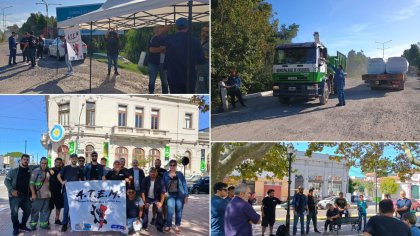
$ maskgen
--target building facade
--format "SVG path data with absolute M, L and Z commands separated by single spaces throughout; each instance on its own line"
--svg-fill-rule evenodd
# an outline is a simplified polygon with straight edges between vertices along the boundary
M 304 152 L 298 151 L 296 153 L 296 160 L 292 162 L 291 189 L 291 195 L 292 197 L 299 186 L 303 186 L 306 194 L 309 188 L 314 188 L 314 195 L 321 197 L 334 196 L 341 192 L 347 193 L 348 185 L 348 178 L 349 169 L 344 162 L 339 162 L 329 159 L 329 155 L 314 153 L 311 158 L 307 157 Z M 269 179 L 265 177 L 270 173 L 263 173 L 259 179 L 255 183 L 255 190 L 257 198 L 261 198 L 265 196 L 268 189 L 274 189 L 277 197 L 284 201 L 287 199 L 288 185 L 288 178 L 286 175 L 282 180 L 274 179 Z
M 190 98 L 175 96 L 139 96 L 117 95 L 57 95 L 46 97 L 46 101 L 48 125 L 49 132 L 55 124 L 60 124 L 65 128 L 64 137 L 60 142 L 53 142 L 47 133 L 42 134 L 41 141 L 42 145 L 48 150 L 49 156 L 53 160 L 58 157 L 63 158 L 68 164 L 70 154 L 75 153 L 85 157 L 87 162 L 91 162 L 91 153 L 94 151 L 98 152 L 100 158 L 105 157 L 108 161 L 108 166 L 112 166 L 113 160 L 123 158 L 127 161 L 126 167 L 130 167 L 132 159 L 137 159 L 141 166 L 148 168 L 153 164 L 155 159 L 161 159 L 163 167 L 167 165 L 170 159 L 179 159 L 185 156 L 189 157 L 190 162 L 186 167 L 186 174 L 198 174 L 207 172 L 207 165 L 209 149 L 208 132 L 199 132 L 199 107 L 190 103 Z

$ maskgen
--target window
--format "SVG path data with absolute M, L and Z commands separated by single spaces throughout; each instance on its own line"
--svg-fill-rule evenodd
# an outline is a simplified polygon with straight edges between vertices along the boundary
M 95 103 L 93 102 L 86 102 L 86 125 L 89 126 L 95 126 Z
M 186 151 L 185 154 L 185 156 L 189 158 L 189 162 L 187 166 L 186 167 L 187 170 L 191 170 L 191 161 L 192 163 L 191 156 L 191 152 L 190 151 Z
M 149 164 L 150 166 L 154 166 L 154 162 L 156 159 L 160 159 L 160 151 L 156 149 L 151 149 L 149 152 Z
M 118 110 L 118 126 L 122 127 L 126 127 L 127 125 L 127 106 L 125 105 L 119 105 Z
M 84 163 L 90 163 L 92 159 L 91 158 L 92 153 L 94 150 L 94 146 L 90 145 L 86 145 L 85 150 L 85 154 L 86 162 Z
M 151 122 L 151 129 L 159 129 L 159 110 L 157 110 L 153 109 L 152 111 Z
M 135 112 L 135 128 L 143 128 L 143 113 L 144 109 L 139 107 L 136 107 Z
M 124 147 L 118 147 L 117 149 L 116 147 L 115 156 L 115 160 L 119 160 L 120 158 L 124 158 L 125 160 L 125 167 L 129 166 L 128 165 L 128 149 Z
M 132 158 L 133 160 L 137 160 L 139 164 L 139 166 L 144 167 L 147 163 L 145 157 L 145 153 L 143 149 L 139 148 L 134 148 L 133 150 L 133 154 Z
M 190 129 L 192 128 L 192 114 L 185 114 L 185 128 Z
M 70 108 L 69 103 L 65 103 L 67 104 L 60 104 L 59 107 L 59 123 L 64 126 L 68 126 L 69 124 L 69 110 Z

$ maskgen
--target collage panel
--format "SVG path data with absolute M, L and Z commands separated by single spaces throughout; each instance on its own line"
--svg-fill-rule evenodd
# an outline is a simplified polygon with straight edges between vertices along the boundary
M 418 171 L 420 147 L 419 142 L 264 142 L 213 142 L 211 146 L 211 178 L 213 186 L 211 200 L 211 235 L 345 235 L 393 235 L 417 235 L 420 217 L 416 217 L 419 213 L 419 175 Z
M 208 96 L 144 95 L 65 95 L 0 95 L 2 107 L 0 114 L 0 219 L 1 235 L 98 235 L 132 235 L 136 229 L 137 235 L 175 235 L 179 233 L 186 235 L 209 235 L 209 127 Z
M 209 0 L 126 0 L 99 0 L 94 2 L 79 0 L 69 1 L 58 0 L 53 2 L 42 0 L 43 1 L 3 0 L 0 7 L 3 16 L 0 31 L 0 51 L 3 56 L 0 59 L 0 93 L 5 94 L 33 93 L 38 94 L 84 93 L 107 94 L 209 94 L 209 33 L 210 9 Z
M 411 28 L 411 24 L 420 20 L 419 2 L 414 0 L 403 0 L 398 2 L 366 1 L 339 1 L 325 0 L 308 2 L 283 0 L 244 1 L 240 0 L 224 1 L 212 1 L 212 62 L 211 66 L 212 86 L 211 94 L 212 104 L 212 141 L 391 141 L 395 140 L 418 141 L 420 136 L 420 95 L 419 30 Z

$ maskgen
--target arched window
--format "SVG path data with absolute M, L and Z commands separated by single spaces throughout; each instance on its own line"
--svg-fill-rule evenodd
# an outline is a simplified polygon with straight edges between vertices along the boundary
M 92 159 L 91 160 L 91 155 L 94 150 L 94 146 L 90 145 L 86 145 L 85 150 L 85 154 L 86 162 L 84 163 L 90 163 Z
M 125 160 L 125 165 L 124 167 L 128 168 L 128 149 L 124 147 L 117 147 L 115 153 L 115 160 L 122 158 L 126 159 Z
M 154 162 L 156 159 L 160 159 L 160 151 L 157 149 L 151 149 L 149 152 L 149 166 L 154 166 Z
M 56 157 L 59 157 L 63 159 L 63 164 L 66 165 L 67 165 L 67 164 L 69 160 L 69 150 L 68 146 L 64 145 L 63 145 L 59 146 L 59 147 L 57 151 L 58 156 Z
M 139 164 L 139 167 L 145 167 L 147 163 L 146 159 L 145 158 L 145 153 L 143 149 L 141 148 L 135 148 L 133 149 L 132 160 L 137 160 Z

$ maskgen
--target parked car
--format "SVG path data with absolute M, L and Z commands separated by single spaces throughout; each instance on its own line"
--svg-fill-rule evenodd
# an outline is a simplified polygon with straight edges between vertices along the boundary
M 351 202 L 354 203 L 359 202 L 359 195 L 352 195 L 351 198 Z
M 208 194 L 209 192 L 209 176 L 204 176 L 206 177 L 202 177 L 194 183 L 190 184 L 187 183 L 188 185 L 189 192 L 193 194 L 206 193 Z
M 49 56 L 52 56 L 60 58 L 64 58 L 65 54 L 64 43 L 59 39 L 61 38 L 55 38 L 52 43 L 49 44 L 49 48 L 48 52 Z M 84 58 L 85 58 L 87 54 L 87 46 L 83 41 L 82 43 Z M 57 45 L 58 42 L 58 47 Z
M 412 203 L 411 208 L 410 210 L 413 211 L 420 212 L 420 202 L 417 201 L 413 199 L 410 199 Z M 395 209 L 397 209 L 397 203 L 396 205 L 397 200 L 393 200 L 394 208 Z
M 326 207 L 328 203 L 333 204 L 335 203 L 335 200 L 339 197 L 337 196 L 332 196 L 334 197 L 330 197 L 319 201 L 317 205 L 320 209 L 326 209 Z
M 44 48 L 44 53 L 48 53 L 49 49 L 49 47 L 54 40 L 55 39 L 44 39 L 44 46 L 43 50 Z

